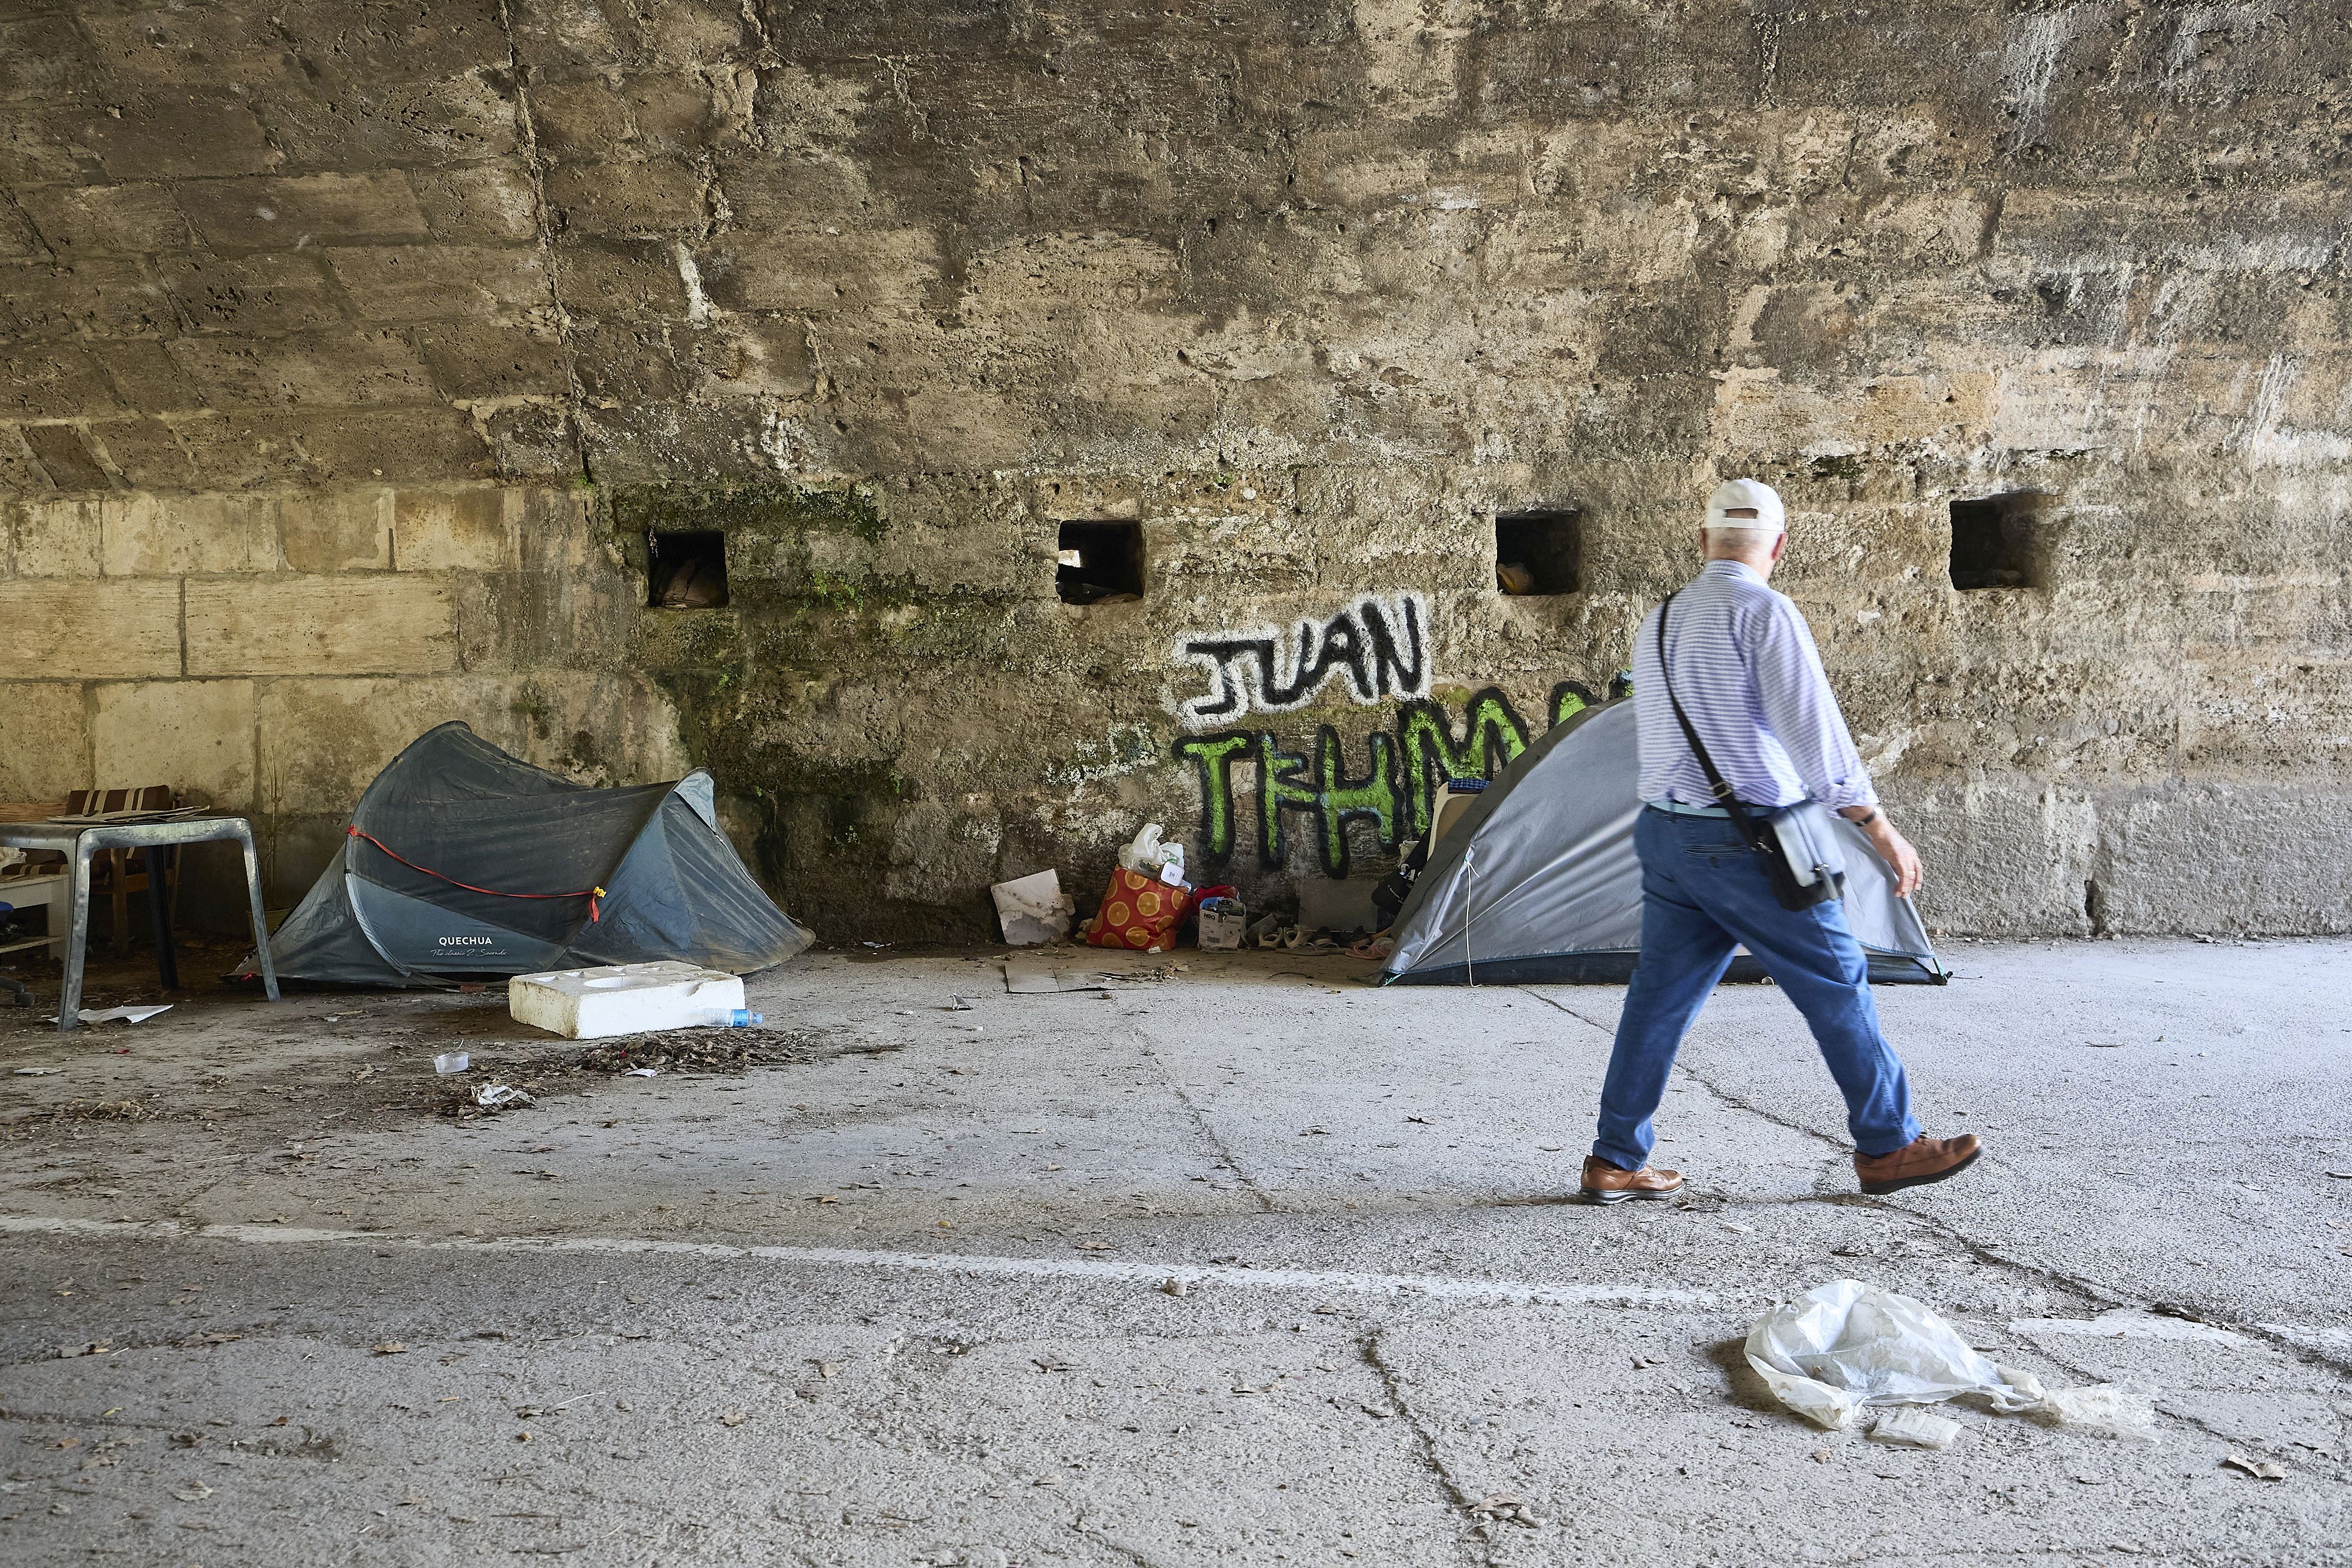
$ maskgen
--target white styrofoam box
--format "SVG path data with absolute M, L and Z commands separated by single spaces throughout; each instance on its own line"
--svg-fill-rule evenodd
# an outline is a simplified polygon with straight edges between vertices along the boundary
M 508 991 L 512 1019 L 568 1038 L 587 1039 L 722 1022 L 727 1012 L 744 1008 L 744 988 L 740 977 L 680 961 L 657 962 L 555 971 L 511 977 Z

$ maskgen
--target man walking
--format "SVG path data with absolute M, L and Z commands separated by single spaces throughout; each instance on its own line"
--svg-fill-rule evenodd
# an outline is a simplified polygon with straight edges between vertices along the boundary
M 1763 867 L 1711 789 L 1707 768 L 1687 741 L 1674 699 L 1735 799 L 1759 822 L 1780 808 L 1819 800 L 1860 827 L 1896 875 L 1898 894 L 1909 895 L 1922 881 L 1917 852 L 1890 824 L 1851 740 L 1804 619 L 1790 601 L 1767 585 L 1787 541 L 1782 501 L 1770 486 L 1738 478 L 1716 488 L 1699 538 L 1706 563 L 1698 576 L 1643 623 L 1633 660 L 1642 800 L 1634 839 L 1644 878 L 1642 942 L 1602 1091 L 1597 1139 L 1582 1170 L 1582 1195 L 1598 1203 L 1668 1197 L 1683 1186 L 1679 1173 L 1645 1166 L 1655 1138 L 1651 1125 L 1684 1034 L 1743 944 L 1801 1011 L 1846 1103 L 1861 1189 L 1873 1195 L 1949 1178 L 1978 1158 L 1978 1138 L 1927 1139 L 1913 1117 L 1904 1067 L 1880 1031 L 1864 955 L 1835 899 L 1796 912 L 1782 906 Z M 1669 608 L 1662 661 L 1659 622 Z

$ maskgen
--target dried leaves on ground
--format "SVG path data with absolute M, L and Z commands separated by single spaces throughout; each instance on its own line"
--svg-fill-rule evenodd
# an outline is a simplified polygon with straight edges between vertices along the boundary
M 561 1079 L 589 1074 L 603 1076 L 646 1071 L 697 1074 L 734 1073 L 759 1067 L 808 1062 L 851 1051 L 874 1051 L 877 1045 L 847 1036 L 831 1037 L 809 1031 L 694 1029 L 655 1032 L 594 1042 L 575 1054 L 547 1055 L 499 1068 L 501 1080 L 536 1094 L 562 1089 Z M 475 1103 L 472 1090 L 460 1086 L 444 1093 L 440 1113 L 463 1120 L 496 1113 Z

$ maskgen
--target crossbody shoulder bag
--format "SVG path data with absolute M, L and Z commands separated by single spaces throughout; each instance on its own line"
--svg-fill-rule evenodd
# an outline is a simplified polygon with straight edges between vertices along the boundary
M 1785 910 L 1799 911 L 1843 897 L 1843 870 L 1824 862 L 1837 857 L 1827 806 L 1813 800 L 1759 814 L 1737 799 L 1729 783 L 1720 773 L 1673 690 L 1666 647 L 1666 626 L 1674 594 L 1661 607 L 1657 640 L 1662 681 L 1682 732 L 1711 785 L 1711 801 L 1726 810 L 1748 850 L 1759 858 L 1778 902 Z

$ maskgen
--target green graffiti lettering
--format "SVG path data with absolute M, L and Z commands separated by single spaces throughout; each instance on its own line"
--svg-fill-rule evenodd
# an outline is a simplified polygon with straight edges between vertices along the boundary
M 1548 728 L 1557 727 L 1585 709 L 1596 700 L 1589 691 L 1574 682 L 1563 680 L 1553 686 L 1549 695 Z
M 1510 702 L 1497 688 L 1475 691 L 1464 706 L 1458 727 L 1449 709 L 1430 698 L 1402 704 L 1392 731 L 1375 730 L 1367 737 L 1367 772 L 1360 778 L 1348 775 L 1345 744 L 1333 725 L 1318 726 L 1311 771 L 1307 756 L 1284 750 L 1273 730 L 1234 731 L 1177 739 L 1173 755 L 1199 768 L 1202 801 L 1199 840 L 1203 862 L 1223 862 L 1233 853 L 1237 837 L 1237 806 L 1232 772 L 1236 762 L 1255 764 L 1259 861 L 1265 871 L 1281 870 L 1286 859 L 1286 813 L 1313 813 L 1322 869 L 1335 878 L 1347 876 L 1350 859 L 1347 826 L 1352 820 L 1370 821 L 1382 848 L 1393 850 L 1403 837 L 1426 835 L 1433 820 L 1436 791 L 1449 779 L 1496 777 L 1528 749 L 1529 732 Z M 1597 705 L 1600 699 L 1573 681 L 1553 685 L 1546 702 L 1547 727 L 1556 727 Z
M 1276 735 L 1265 730 L 1255 735 L 1258 802 L 1261 831 L 1261 865 L 1267 870 L 1280 869 L 1286 858 L 1283 812 L 1286 810 L 1321 810 L 1318 790 L 1300 780 L 1307 761 L 1305 756 L 1280 751 Z
M 1493 778 L 1526 749 L 1528 742 L 1526 727 L 1503 693 L 1490 686 L 1473 695 L 1465 707 L 1462 735 L 1457 741 L 1444 709 L 1433 700 L 1421 699 L 1404 706 L 1397 727 L 1409 820 L 1413 836 L 1425 835 L 1432 824 L 1434 792 L 1445 781 L 1455 779 Z
M 1374 823 L 1382 847 L 1394 848 L 1398 819 L 1393 752 L 1390 736 L 1376 731 L 1368 737 L 1370 771 L 1362 779 L 1348 779 L 1344 774 L 1344 747 L 1335 728 L 1327 725 L 1318 728 L 1316 773 L 1318 806 L 1322 830 L 1322 858 L 1326 873 L 1342 879 L 1349 873 L 1348 821 L 1366 818 Z
M 1248 733 L 1235 731 L 1213 736 L 1181 738 L 1174 748 L 1178 758 L 1192 760 L 1199 768 L 1202 800 L 1202 853 L 1220 859 L 1231 853 L 1234 842 L 1234 803 L 1230 768 L 1235 754 L 1249 747 L 1253 739 Z

